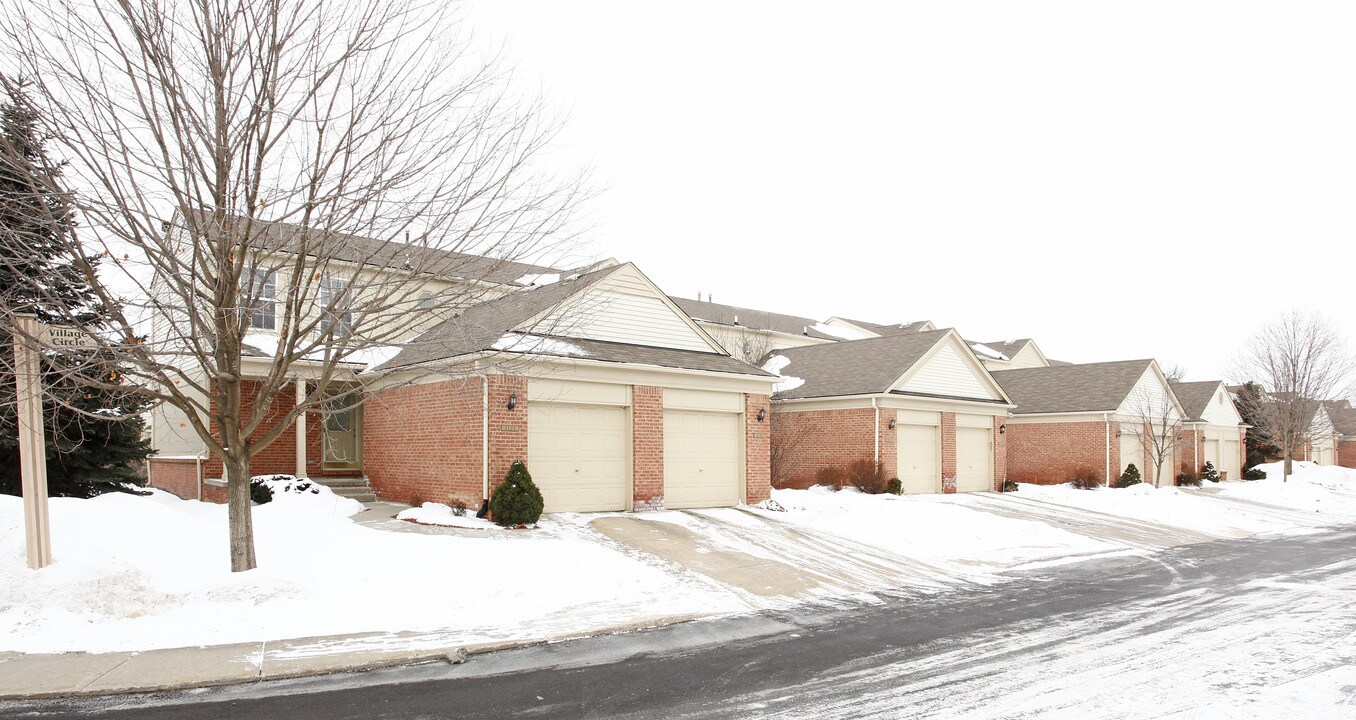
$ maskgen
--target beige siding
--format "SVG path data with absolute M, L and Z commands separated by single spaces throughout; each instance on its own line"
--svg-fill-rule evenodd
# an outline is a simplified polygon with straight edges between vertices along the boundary
M 170 457 L 179 456 L 204 456 L 208 453 L 206 446 L 189 422 L 187 413 L 175 407 L 165 404 L 160 404 L 149 411 L 152 445 L 158 456 Z M 206 405 L 205 396 L 189 388 L 185 387 L 183 393 Z
M 714 352 L 706 341 L 680 318 L 659 298 L 638 296 L 607 290 L 594 289 L 579 301 L 547 317 L 531 330 L 535 333 L 698 351 Z
M 1161 422 L 1165 417 L 1169 423 L 1176 422 L 1180 417 L 1164 383 L 1153 367 L 1149 367 L 1128 395 L 1118 411 L 1123 418 L 1135 421 L 1150 420 Z
M 1003 369 L 1012 369 L 1042 367 L 1048 367 L 1049 365 L 1035 348 L 1033 343 L 1027 343 L 1017 354 L 1010 359 L 1008 365 Z
M 960 356 L 952 343 L 948 342 L 919 368 L 905 380 L 899 389 L 903 391 L 945 396 L 987 399 L 999 399 L 980 378 L 975 369 Z
M 1242 419 L 1229 397 L 1225 387 L 1221 384 L 1203 412 L 1201 419 L 1212 425 L 1235 426 L 1241 423 Z
M 697 321 L 697 324 L 717 341 L 727 352 L 736 357 L 751 362 L 761 360 L 763 355 L 783 349 L 823 344 L 833 341 L 816 338 L 769 332 L 755 329 Z

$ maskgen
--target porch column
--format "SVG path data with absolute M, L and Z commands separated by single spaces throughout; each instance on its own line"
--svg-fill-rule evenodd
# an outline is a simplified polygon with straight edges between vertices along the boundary
M 296 443 L 295 453 L 296 457 L 296 478 L 307 478 L 307 459 L 306 450 L 307 446 L 306 423 L 305 413 L 301 413 L 296 420 L 296 427 L 295 431 Z M 305 379 L 297 379 L 295 383 L 296 391 L 296 400 L 298 405 L 303 403 L 307 393 Z

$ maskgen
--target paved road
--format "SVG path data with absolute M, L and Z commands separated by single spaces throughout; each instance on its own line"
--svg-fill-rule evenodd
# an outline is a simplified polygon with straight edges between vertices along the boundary
M 1356 527 L 1299 535 L 1197 544 L 1159 553 L 1052 568 L 994 586 L 930 594 L 898 591 L 797 610 L 689 624 L 637 634 L 591 639 L 479 657 L 462 666 L 430 666 L 339 677 L 162 695 L 0 706 L 0 714 L 28 717 L 209 718 L 591 718 L 836 718 L 841 717 L 1120 718 L 1356 717 Z

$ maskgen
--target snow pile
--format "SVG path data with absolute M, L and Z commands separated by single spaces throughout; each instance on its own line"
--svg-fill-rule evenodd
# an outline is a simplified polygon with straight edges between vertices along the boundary
M 970 346 L 977 354 L 983 355 L 993 359 L 1002 360 L 1010 360 L 1007 356 L 1000 352 L 986 345 L 979 343 L 971 343 Z
M 450 506 L 445 504 L 432 502 L 424 502 L 421 507 L 404 509 L 397 515 L 396 519 L 428 525 L 474 529 L 490 530 L 499 528 L 496 524 L 486 519 L 476 517 L 475 513 L 464 509 L 459 514 Z
M 787 512 L 775 514 L 776 519 L 831 533 L 938 567 L 958 577 L 980 580 L 989 573 L 1025 564 L 1055 560 L 1072 555 L 1116 552 L 1124 549 L 1038 522 L 1009 518 L 969 508 L 950 500 L 956 496 L 930 495 L 901 496 L 864 494 L 852 488 L 836 491 L 818 485 L 808 490 L 773 489 L 772 498 Z
M 260 507 L 271 506 L 270 512 L 288 512 L 317 514 L 345 518 L 363 511 L 366 507 L 359 501 L 337 495 L 330 488 L 307 479 L 300 479 L 291 475 L 279 474 L 251 477 L 252 483 L 262 483 L 272 491 L 273 500 Z
M 804 384 L 804 379 L 792 376 L 783 376 L 782 372 L 790 363 L 790 359 L 783 355 L 774 355 L 765 362 L 761 369 L 782 378 L 780 382 L 774 384 L 772 392 L 776 393 L 796 389 Z
M 54 565 L 36 572 L 25 567 L 21 498 L 0 494 L 0 651 L 42 652 L 136 650 L 375 631 L 450 632 L 449 643 L 531 637 L 668 614 L 733 612 L 747 608 L 728 593 L 695 583 L 597 542 L 586 530 L 552 524 L 532 533 L 488 533 L 481 537 L 384 532 L 327 513 L 298 511 L 302 504 L 319 502 L 324 493 L 286 493 L 274 502 L 254 507 L 253 519 L 259 570 L 229 573 L 226 506 L 179 499 L 160 490 L 144 498 L 115 492 L 89 500 L 55 498 L 50 502 Z
M 1220 496 L 1331 515 L 1356 518 L 1356 470 L 1335 466 L 1321 466 L 1310 462 L 1294 461 L 1292 465 L 1292 476 L 1283 481 L 1283 462 L 1258 465 L 1257 468 L 1267 473 L 1266 480 L 1250 481 L 1232 481 L 1221 483 Z
M 527 353 L 582 356 L 589 355 L 583 349 L 567 341 L 538 335 L 510 332 L 505 334 L 492 345 L 492 349 L 501 351 Z
M 876 334 L 841 325 L 822 323 L 817 323 L 810 328 L 823 334 L 843 340 L 854 340 L 867 339 L 877 337 Z
M 541 273 L 539 274 L 527 274 L 520 277 L 515 280 L 517 284 L 525 286 L 539 286 L 553 284 L 561 279 L 561 273 Z
M 1019 491 L 1015 497 L 1023 501 L 1034 500 L 1101 514 L 1194 531 L 1221 538 L 1244 537 L 1258 533 L 1291 529 L 1294 524 L 1264 513 L 1249 512 L 1248 508 L 1187 492 L 1175 487 L 1155 487 L 1147 482 L 1124 488 L 1100 488 L 1092 490 L 1075 489 L 1068 483 L 1059 485 L 1019 484 Z

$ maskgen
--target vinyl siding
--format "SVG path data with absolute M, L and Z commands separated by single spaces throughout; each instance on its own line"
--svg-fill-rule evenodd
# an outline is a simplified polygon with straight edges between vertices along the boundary
M 1022 368 L 1045 367 L 1049 366 L 1035 349 L 1032 343 L 1028 343 L 1016 355 L 1012 357 L 1007 365 L 1004 369 L 1017 369 Z
M 924 361 L 924 365 L 908 378 L 899 389 L 903 391 L 948 396 L 984 399 L 998 399 L 978 376 L 973 368 L 965 362 L 952 344 L 948 343 L 930 358 Z
M 1241 423 L 1242 419 L 1229 398 L 1223 384 L 1217 388 L 1202 415 L 1202 420 L 1212 425 L 1237 425 Z
M 638 275 L 624 268 L 592 288 L 581 298 L 561 308 L 544 318 L 531 330 L 535 333 L 706 352 L 716 352 L 709 343 Z
M 1179 415 L 1168 394 L 1167 388 L 1152 367 L 1148 367 L 1118 410 L 1118 414 L 1127 419 L 1136 420 L 1150 419 L 1156 422 L 1161 422 L 1165 416 L 1169 423 L 1178 421 Z

